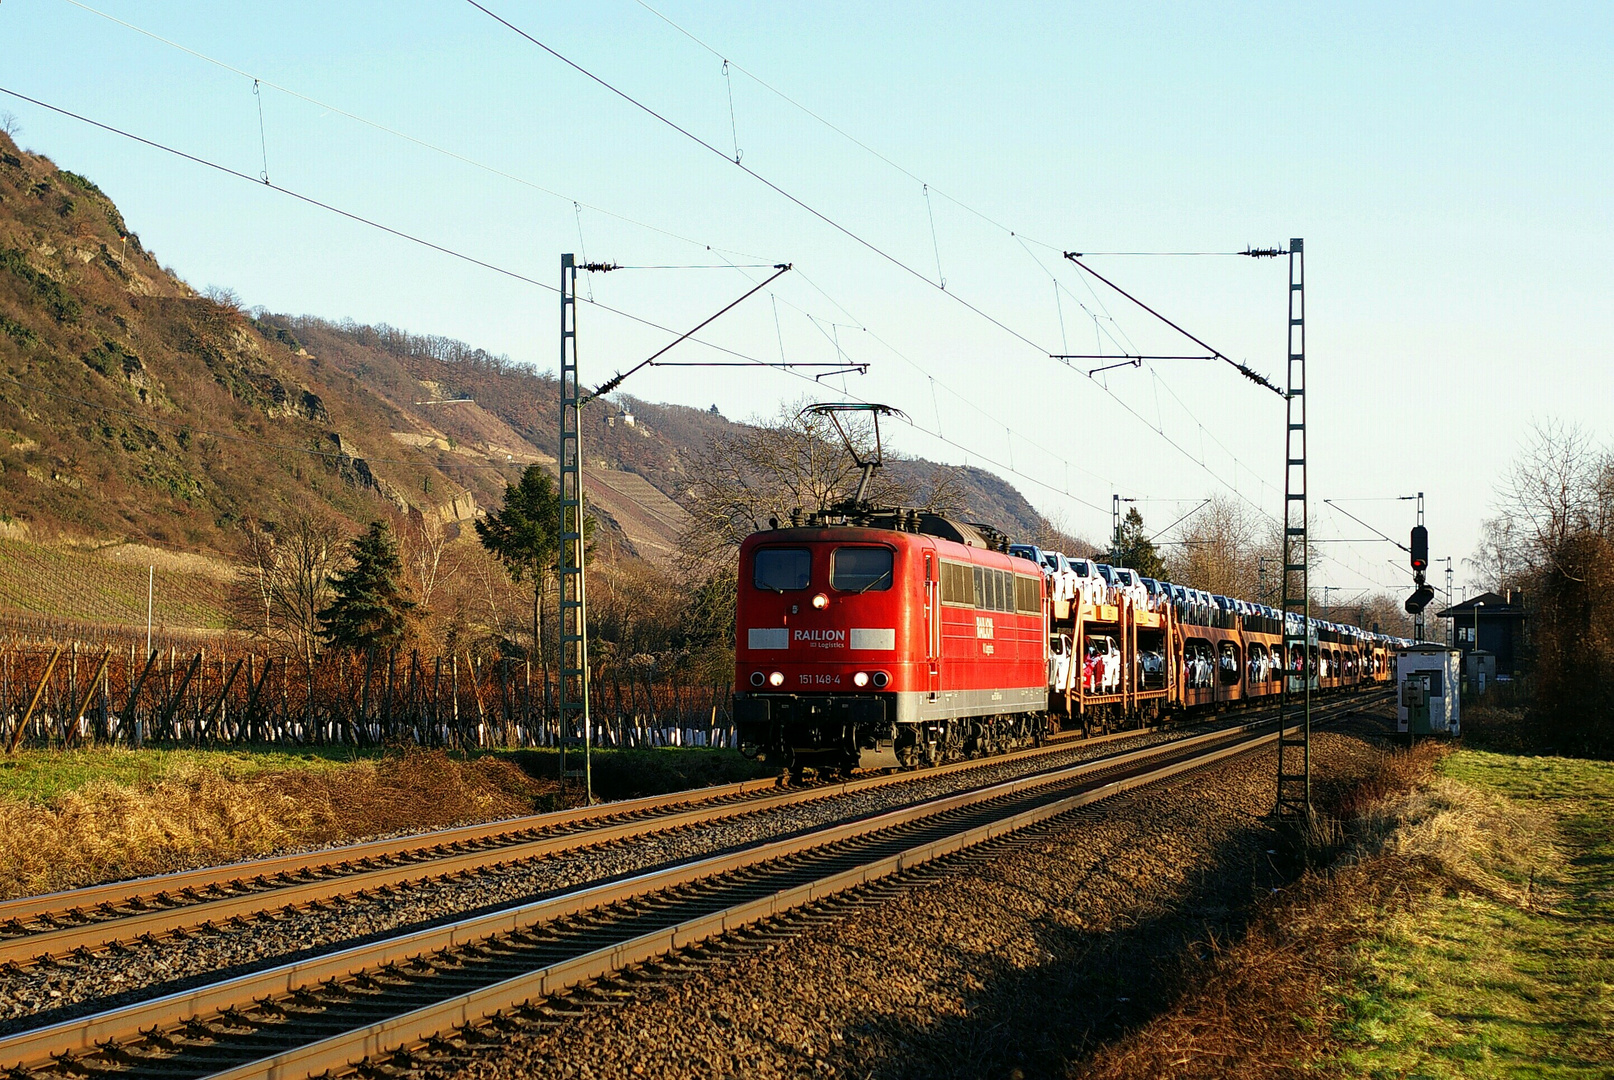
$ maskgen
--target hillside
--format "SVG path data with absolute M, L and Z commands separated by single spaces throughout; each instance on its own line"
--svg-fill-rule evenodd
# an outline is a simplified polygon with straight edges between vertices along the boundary
M 499 502 L 507 479 L 531 461 L 553 465 L 559 395 L 553 379 L 460 342 L 314 318 L 242 311 L 229 294 L 205 298 L 161 265 L 95 183 L 24 151 L 0 134 L 0 536 L 31 541 L 141 542 L 192 552 L 233 554 L 242 522 L 312 507 L 354 525 L 411 506 L 444 521 L 462 521 Z M 592 411 L 585 424 L 592 502 L 618 549 L 667 565 L 676 550 L 693 466 L 710 437 L 732 423 L 712 412 L 623 398 Z M 951 470 L 970 514 L 1018 535 L 1037 535 L 1047 525 L 1019 493 L 988 472 Z M 943 467 L 916 459 L 892 466 L 922 478 Z M 624 405 L 632 408 L 634 424 L 618 422 Z

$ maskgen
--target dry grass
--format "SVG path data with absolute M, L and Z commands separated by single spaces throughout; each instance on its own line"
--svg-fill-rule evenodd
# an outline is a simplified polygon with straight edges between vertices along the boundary
M 411 751 L 398 756 L 322 769 L 274 771 L 242 776 L 208 763 L 181 761 L 156 779 L 127 785 L 100 779 L 42 802 L 23 799 L 0 800 L 0 897 L 20 896 L 261 856 L 281 849 L 314 847 L 369 836 L 425 829 L 524 814 L 551 801 L 550 785 L 534 782 L 513 764 L 488 757 L 464 763 L 441 752 Z
M 1403 864 L 1422 868 L 1433 882 L 1527 909 L 1549 909 L 1566 859 L 1554 841 L 1555 823 L 1541 810 L 1515 803 L 1445 778 L 1436 778 L 1373 807 L 1358 820 L 1356 843 L 1349 857 L 1363 865 Z
M 1428 743 L 1411 752 L 1385 755 L 1374 768 L 1345 788 L 1316 828 L 1319 837 L 1347 844 L 1344 854 L 1325 872 L 1309 872 L 1254 914 L 1245 937 L 1236 942 L 1202 941 L 1182 957 L 1174 979 L 1181 995 L 1172 1007 L 1071 1070 L 1070 1075 L 1097 1080 L 1130 1080 L 1137 1077 L 1314 1077 L 1330 1055 L 1330 1034 L 1340 1012 L 1339 999 L 1328 990 L 1349 972 L 1350 948 L 1373 913 L 1403 907 L 1446 877 L 1484 877 L 1466 856 L 1462 840 L 1474 834 L 1454 821 L 1472 808 L 1454 791 L 1435 795 L 1428 786 L 1444 746 Z M 1399 829 L 1402 813 L 1414 815 Z

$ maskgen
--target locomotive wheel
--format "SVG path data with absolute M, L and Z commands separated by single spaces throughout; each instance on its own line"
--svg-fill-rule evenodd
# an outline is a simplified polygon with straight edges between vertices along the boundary
M 894 736 L 893 747 L 899 762 L 904 769 L 917 769 L 921 764 L 919 748 L 918 734 L 913 727 L 904 725 Z

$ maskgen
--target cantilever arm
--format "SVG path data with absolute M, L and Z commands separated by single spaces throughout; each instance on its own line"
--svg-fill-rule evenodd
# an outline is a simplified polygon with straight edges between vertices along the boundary
M 777 264 L 775 273 L 759 284 L 659 350 L 651 356 L 626 372 L 617 374 L 581 401 L 580 405 L 614 391 L 625 379 L 646 367 L 655 366 L 658 358 L 761 290 L 792 268 L 792 264 Z

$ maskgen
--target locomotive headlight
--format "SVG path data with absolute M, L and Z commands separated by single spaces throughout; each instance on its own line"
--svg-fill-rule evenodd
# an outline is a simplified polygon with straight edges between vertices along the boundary
M 771 686 L 776 687 L 782 686 L 785 680 L 784 673 L 777 671 L 773 671 L 768 677 L 768 681 Z
M 865 672 L 859 671 L 854 674 L 852 678 L 853 684 L 859 688 L 865 687 L 869 683 L 870 679 L 869 674 Z
M 750 677 L 750 682 L 752 686 L 760 687 L 764 685 L 766 677 L 762 671 L 754 671 Z
M 880 671 L 876 671 L 872 677 L 873 685 L 877 688 L 883 688 L 889 683 L 889 676 L 886 672 Z
M 822 610 L 828 608 L 829 600 L 826 594 L 818 593 L 812 599 L 812 604 L 815 609 Z

